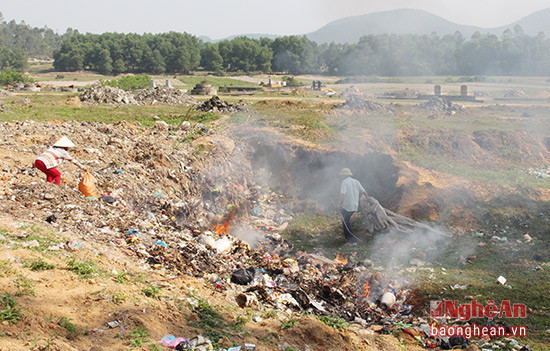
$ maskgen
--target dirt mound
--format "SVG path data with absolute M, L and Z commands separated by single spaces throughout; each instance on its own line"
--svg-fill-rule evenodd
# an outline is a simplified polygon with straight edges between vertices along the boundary
M 82 103 L 79 97 L 75 96 L 73 97 L 71 97 L 67 98 L 67 100 L 59 102 L 58 104 L 72 107 L 82 107 Z
M 89 104 L 137 104 L 137 102 L 132 94 L 122 89 L 114 87 L 104 86 L 95 86 L 82 92 L 79 97 L 82 102 Z
M 240 111 L 245 109 L 246 104 L 242 100 L 237 103 L 230 103 L 222 100 L 217 96 L 215 96 L 210 99 L 197 106 L 196 109 L 200 111 L 207 112 L 223 112 L 228 113 Z
M 156 88 L 151 88 L 140 91 L 135 96 L 136 101 L 140 103 L 150 104 L 161 103 L 176 106 L 183 105 L 187 106 L 193 104 L 198 104 L 198 101 L 193 98 L 179 89 L 171 88 L 166 88 L 154 87 Z
M 448 99 L 441 97 L 431 97 L 428 101 L 417 105 L 417 108 L 427 110 L 438 112 L 442 112 L 448 114 L 453 114 L 459 111 L 464 110 L 464 106 L 452 103 L 452 101 Z
M 341 105 L 335 107 L 335 109 L 347 111 L 360 111 L 361 113 L 372 114 L 370 113 L 387 114 L 393 114 L 393 109 L 389 108 L 382 104 L 375 101 L 367 100 L 358 95 L 348 95 L 345 103 Z

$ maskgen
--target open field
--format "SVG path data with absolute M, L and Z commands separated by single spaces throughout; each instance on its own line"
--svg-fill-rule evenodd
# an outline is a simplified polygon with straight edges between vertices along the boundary
M 550 103 L 543 93 L 550 90 L 547 77 L 486 77 L 483 82 L 461 83 L 461 77 L 401 77 L 378 83 L 334 84 L 339 77 L 296 77 L 306 84 L 320 79 L 340 94 L 353 85 L 365 99 L 380 104 L 371 109 L 342 107 L 346 96 L 327 97 L 308 89 L 294 94 L 289 89 L 242 96 L 219 96 L 228 102 L 247 101 L 245 109 L 229 114 L 191 110 L 189 106 L 83 104 L 74 100 L 76 93 L 22 92 L 1 99 L 0 125 L 3 129 L 0 169 L 3 181 L 0 192 L 4 214 L 0 224 L 0 274 L 4 307 L 0 346 L 12 350 L 61 350 L 161 349 L 157 342 L 164 335 L 207 335 L 220 348 L 256 342 L 259 350 L 321 350 L 327 346 L 344 350 L 421 350 L 424 343 L 401 331 L 374 334 L 351 320 L 319 318 L 309 311 L 272 308 L 267 302 L 241 309 L 234 302 L 240 291 L 230 281 L 231 269 L 212 271 L 186 267 L 182 238 L 203 233 L 231 217 L 230 235 L 248 227 L 266 237 L 286 222 L 280 233 L 291 245 L 281 258 L 306 262 L 303 252 L 333 259 L 339 254 L 349 259 L 353 268 L 367 267 L 367 271 L 408 282 L 399 288 L 409 291 L 405 305 L 412 305 L 412 315 L 403 324 L 429 318 L 429 300 L 507 300 L 528 305 L 527 319 L 498 319 L 511 325 L 527 325 L 528 336 L 517 341 L 533 350 L 547 350 L 550 321 L 548 282 L 550 278 L 550 179 L 541 171 L 550 166 Z M 394 212 L 438 227 L 450 238 L 387 232 L 367 234 L 364 220 L 355 214 L 351 225 L 362 242 L 356 246 L 346 245 L 333 201 L 338 192 L 337 172 L 342 167 L 350 167 L 369 193 Z M 59 129 L 79 143 L 74 155 L 98 176 L 97 185 L 106 193 L 118 194 L 124 202 L 114 207 L 81 198 L 76 189 L 78 175 L 70 165 L 64 165 L 64 186 L 50 189 L 29 165 Z M 443 93 L 458 95 L 462 84 L 467 84 L 470 93 L 484 93 L 483 102 L 455 101 L 456 110 L 430 110 L 419 105 L 427 100 L 385 99 L 386 93 L 406 90 L 432 94 L 434 84 L 441 84 Z M 113 78 L 66 72 L 61 79 L 44 64 L 30 69 L 34 79 L 84 82 Z M 263 77 L 206 77 L 209 84 L 255 86 Z M 205 257 L 227 265 L 243 255 L 248 268 L 259 255 L 245 250 L 226 257 L 209 250 Z M 71 241 L 81 243 L 84 248 L 56 251 L 47 247 Z M 206 78 L 197 76 L 177 76 L 186 89 Z M 138 226 L 141 241 L 133 242 L 123 233 Z M 525 100 L 494 100 L 522 90 Z M 164 240 L 170 249 L 160 255 L 152 242 Z M 312 264 L 300 267 L 301 274 L 324 270 Z M 67 286 L 66 298 L 56 301 L 55 293 Z M 126 328 L 108 328 L 105 323 L 117 320 Z M 55 213 L 58 223 L 50 224 L 43 219 Z M 503 286 L 495 282 L 500 274 L 509 280 Z M 37 239 L 35 248 L 22 245 Z M 502 337 L 505 350 L 513 349 Z M 160 81 L 174 77 L 154 76 Z M 251 320 L 262 315 L 263 323 Z M 336 279 L 329 272 L 324 280 Z M 474 340 L 480 347 L 486 340 Z

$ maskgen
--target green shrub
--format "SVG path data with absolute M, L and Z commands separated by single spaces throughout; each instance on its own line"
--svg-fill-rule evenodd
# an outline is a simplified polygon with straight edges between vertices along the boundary
M 33 79 L 29 78 L 29 77 L 21 73 L 11 70 L 6 70 L 8 71 L 4 71 L 0 72 L 0 85 L 11 85 L 17 83 L 26 83 L 33 82 Z
M 100 80 L 100 83 L 105 86 L 117 87 L 124 90 L 146 89 L 150 86 L 151 76 L 144 74 L 132 76 L 129 75 L 121 78 L 106 81 Z
M 302 85 L 298 80 L 291 76 L 284 76 L 282 79 L 286 84 L 287 87 L 297 87 Z

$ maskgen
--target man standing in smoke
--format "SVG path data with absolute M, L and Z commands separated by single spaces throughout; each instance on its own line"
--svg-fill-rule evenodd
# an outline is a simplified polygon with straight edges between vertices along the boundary
M 351 177 L 353 175 L 349 168 L 343 168 L 338 175 L 343 179 L 341 185 L 340 192 L 340 196 L 338 204 L 342 215 L 343 229 L 345 237 L 347 242 L 352 243 L 357 241 L 351 230 L 351 223 L 350 221 L 353 214 L 358 211 L 359 201 L 361 195 L 363 194 L 367 197 L 367 193 L 358 180 Z

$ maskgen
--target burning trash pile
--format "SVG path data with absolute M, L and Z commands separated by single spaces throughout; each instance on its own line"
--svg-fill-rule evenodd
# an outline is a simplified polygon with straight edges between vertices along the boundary
M 253 171 L 246 157 L 246 146 L 237 145 L 230 139 L 207 132 L 202 137 L 183 143 L 188 137 L 189 125 L 167 128 L 147 128 L 124 122 L 109 125 L 102 123 L 47 123 L 19 122 L 0 124 L 0 145 L 18 155 L 18 159 L 4 159 L 0 165 L 0 176 L 4 181 L 0 189 L 0 210 L 14 218 L 27 218 L 48 223 L 54 228 L 81 233 L 84 241 L 104 242 L 117 247 L 128 255 L 140 257 L 152 269 L 168 269 L 177 274 L 195 276 L 242 307 L 257 309 L 261 304 L 289 314 L 302 311 L 324 316 L 338 316 L 373 333 L 387 334 L 400 329 L 425 345 L 431 344 L 444 348 L 468 344 L 464 339 L 430 340 L 428 319 L 413 316 L 411 284 L 404 279 L 390 276 L 367 260 L 358 261 L 341 255 L 331 258 L 298 250 L 282 238 L 282 233 L 294 215 L 287 199 L 255 181 L 266 177 L 263 169 Z M 39 179 L 31 163 L 59 134 L 67 135 L 78 145 L 73 154 L 96 176 L 98 198 L 84 197 L 70 185 L 55 186 Z M 68 170 L 62 184 L 66 184 L 78 177 Z M 60 250 L 58 245 L 47 250 Z
M 114 87 L 106 86 L 95 86 L 82 92 L 79 96 L 80 100 L 85 103 L 92 105 L 99 104 L 136 104 L 138 103 L 132 94 L 122 89 Z
M 198 111 L 209 112 L 221 112 L 228 113 L 240 111 L 244 109 L 246 105 L 246 103 L 242 101 L 235 103 L 230 103 L 222 100 L 217 96 L 213 96 L 212 98 L 198 105 L 196 108 Z
M 184 105 L 198 104 L 198 101 L 193 98 L 179 89 L 171 88 L 165 88 L 156 87 L 139 91 L 135 96 L 136 101 L 142 104 L 150 104 L 161 103 L 175 106 Z
M 458 111 L 464 110 L 464 106 L 458 104 L 454 104 L 451 100 L 441 97 L 431 97 L 428 101 L 417 105 L 417 108 L 425 110 L 429 110 L 437 112 L 442 112 L 450 115 L 454 114 Z
M 389 108 L 378 102 L 364 99 L 361 95 L 351 94 L 346 97 L 346 102 L 343 104 L 335 107 L 338 111 L 339 114 L 342 111 L 348 111 L 351 113 L 355 112 L 359 112 L 369 114 L 373 113 L 386 114 L 393 114 L 393 109 Z

